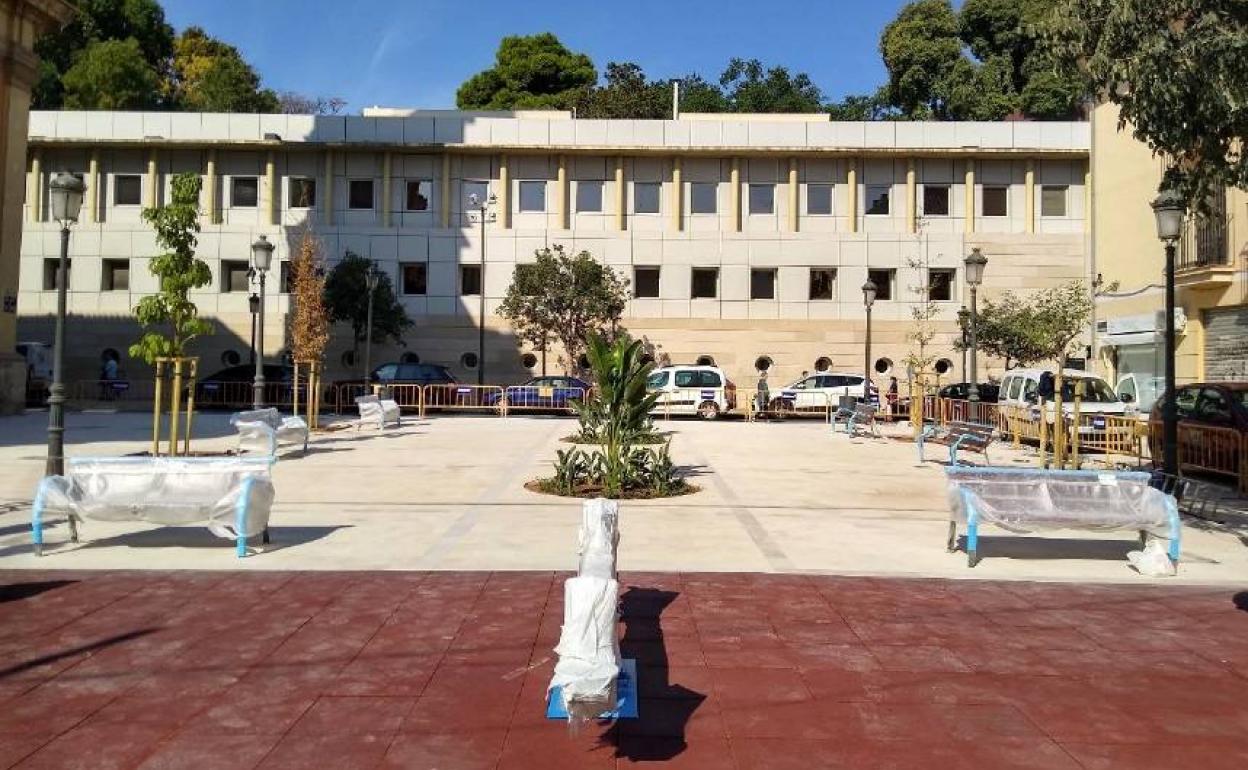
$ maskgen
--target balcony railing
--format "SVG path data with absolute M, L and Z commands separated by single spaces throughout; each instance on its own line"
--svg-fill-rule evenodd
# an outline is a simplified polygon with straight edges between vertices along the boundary
M 1231 264 L 1228 246 L 1229 217 L 1226 208 L 1226 195 L 1224 191 L 1211 196 L 1209 212 L 1201 214 L 1197 214 L 1188 219 L 1180 245 L 1177 268 L 1180 270 L 1227 266 Z

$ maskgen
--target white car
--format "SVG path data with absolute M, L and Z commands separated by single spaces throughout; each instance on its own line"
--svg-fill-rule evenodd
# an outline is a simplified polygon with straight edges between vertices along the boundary
M 770 391 L 768 409 L 775 411 L 823 411 L 829 409 L 836 410 L 842 397 L 851 397 L 861 401 L 864 395 L 864 378 L 862 374 L 829 372 L 818 372 L 798 380 L 783 388 Z M 878 392 L 876 386 L 872 385 L 872 395 L 878 400 Z
M 1080 405 L 1081 414 L 1134 415 L 1138 410 L 1136 406 L 1123 401 L 1108 383 L 1100 377 L 1082 370 L 1064 369 L 1063 374 L 1063 413 L 1068 416 L 1073 416 L 1075 396 L 1075 383 L 1080 380 L 1083 384 L 1083 393 Z M 1042 369 L 1015 369 L 1007 372 L 1001 381 L 998 404 L 1013 406 L 1032 406 L 1038 402 L 1041 376 L 1050 372 Z M 1046 410 L 1050 422 L 1054 421 L 1054 408 L 1050 396 Z
M 663 415 L 696 415 L 706 419 L 714 419 L 721 414 L 736 409 L 736 388 L 719 367 L 702 365 L 677 365 L 658 368 L 651 373 L 647 381 L 647 391 L 659 393 L 652 413 Z

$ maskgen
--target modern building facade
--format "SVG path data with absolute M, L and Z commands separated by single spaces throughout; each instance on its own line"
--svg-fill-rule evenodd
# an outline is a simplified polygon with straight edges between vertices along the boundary
M 188 171 L 204 176 L 199 253 L 212 267 L 215 282 L 195 295 L 202 314 L 217 323 L 217 334 L 196 344 L 205 369 L 247 360 L 251 325 L 247 272 L 250 243 L 262 233 L 278 245 L 276 274 L 306 226 L 319 235 L 330 263 L 351 252 L 370 258 L 388 273 L 415 324 L 400 345 L 378 344 L 372 363 L 404 358 L 448 365 L 464 381 L 476 381 L 479 292 L 486 300 L 486 380 L 506 384 L 540 371 L 542 363 L 495 314 L 515 271 L 549 245 L 587 251 L 628 278 L 633 296 L 623 324 L 659 358 L 675 362 L 714 361 L 739 383 L 752 381 L 757 365 L 771 366 L 773 388 L 808 370 L 862 371 L 865 319 L 861 287 L 869 276 L 880 288 L 873 312 L 872 357 L 878 376 L 905 379 L 911 311 L 926 285 L 940 309 L 935 351 L 947 378 L 959 378 L 956 313 L 967 300 L 961 260 L 976 246 L 990 259 L 981 298 L 1009 289 L 1028 290 L 1089 277 L 1088 181 L 1091 135 L 1088 123 L 839 123 L 823 115 L 685 115 L 674 121 L 580 120 L 559 112 L 515 113 L 373 110 L 361 116 L 314 116 L 80 112 L 35 113 L 31 122 L 19 306 L 22 339 L 49 339 L 55 301 L 56 224 L 47 220 L 47 181 L 56 170 L 82 174 L 87 187 L 85 211 L 72 236 L 70 377 L 94 379 L 106 352 L 122 352 L 122 367 L 133 379 L 145 376 L 142 365 L 123 356 L 137 332 L 129 312 L 140 296 L 156 288 L 146 262 L 158 250 L 140 211 L 167 200 L 172 175 Z M 283 350 L 289 299 L 271 279 L 265 349 Z M 328 359 L 331 377 L 358 373 L 349 332 L 337 329 Z M 495 197 L 492 221 L 481 224 L 468 203 L 470 196 Z
M 1166 163 L 1131 135 L 1130 127 L 1119 130 L 1117 109 L 1105 104 L 1093 112 L 1092 167 L 1093 274 L 1110 288 L 1097 297 L 1097 320 L 1094 337 L 1099 367 L 1109 380 L 1147 406 L 1159 396 L 1164 378 L 1164 247 L 1158 239 L 1150 203 L 1156 196 Z M 1214 195 L 1207 215 L 1189 216 L 1176 253 L 1176 378 L 1179 383 L 1248 379 L 1248 192 L 1229 188 Z

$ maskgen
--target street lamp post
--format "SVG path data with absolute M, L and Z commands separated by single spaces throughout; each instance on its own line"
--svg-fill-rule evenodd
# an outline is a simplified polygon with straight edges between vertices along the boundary
M 251 246 L 253 262 L 253 269 L 258 278 L 259 292 L 257 303 L 255 346 L 255 372 L 253 382 L 253 409 L 261 409 L 264 404 L 265 377 L 263 371 L 264 349 L 264 314 L 266 273 L 271 267 L 274 245 L 268 241 L 266 235 L 260 235 Z
M 964 304 L 957 313 L 958 322 L 961 332 L 961 351 L 962 355 L 961 368 L 961 373 L 963 378 L 967 378 L 968 374 L 967 369 L 967 361 L 968 331 L 970 319 L 970 312 Z
M 366 342 L 364 354 L 364 379 L 365 393 L 367 394 L 371 379 L 371 351 L 373 318 L 374 298 L 381 274 L 376 268 L 376 264 L 370 261 L 365 277 L 367 297 L 366 328 Z
M 474 193 L 468 197 L 469 208 L 478 210 L 481 224 L 481 231 L 479 291 L 478 346 L 477 368 L 478 372 L 478 385 L 484 385 L 485 369 L 485 334 L 484 329 L 486 305 L 485 298 L 486 248 L 486 222 L 493 220 L 490 210 L 496 203 L 496 197 L 493 193 L 483 199 Z
M 257 360 L 256 349 L 257 315 L 259 311 L 260 303 L 259 296 L 254 292 L 250 294 L 248 301 L 251 318 L 250 359 L 249 363 L 254 366 Z
M 977 246 L 964 260 L 965 279 L 970 291 L 971 298 L 970 317 L 970 381 L 968 389 L 968 400 L 972 402 L 979 402 L 977 363 L 977 290 L 983 279 L 984 270 L 988 261 Z
M 1176 354 L 1175 331 L 1175 259 L 1176 243 L 1181 234 L 1185 208 L 1184 200 L 1176 190 L 1166 184 L 1151 205 L 1155 214 L 1158 237 L 1165 245 L 1165 392 L 1162 409 L 1163 419 L 1163 470 L 1167 475 L 1177 476 L 1178 472 L 1176 382 L 1175 362 Z
M 67 311 L 68 250 L 70 234 L 70 225 L 77 222 L 82 203 L 85 186 L 82 180 L 66 172 L 60 172 L 49 183 L 52 218 L 61 224 L 61 246 L 57 272 L 57 311 L 54 336 L 53 377 L 48 399 L 49 411 L 47 475 L 64 475 L 64 394 L 63 371 L 66 315 Z M 71 530 L 75 525 L 71 516 L 70 521 Z
M 877 286 L 869 277 L 862 287 L 863 296 L 866 315 L 866 333 L 864 357 L 864 403 L 870 403 L 871 373 L 871 315 L 872 307 L 877 295 Z

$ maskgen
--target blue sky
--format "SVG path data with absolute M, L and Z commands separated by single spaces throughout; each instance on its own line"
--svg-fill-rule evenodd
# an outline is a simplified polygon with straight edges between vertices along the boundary
M 610 60 L 639 62 L 650 77 L 671 77 L 694 72 L 715 80 L 730 57 L 755 58 L 809 73 L 828 98 L 872 89 L 885 79 L 878 51 L 879 32 L 903 4 L 903 0 L 809 0 L 781 5 L 736 0 L 633 0 L 629 4 L 588 0 L 559 2 L 531 0 L 452 2 L 445 0 L 162 0 L 171 23 L 179 30 L 194 23 L 241 49 L 271 88 L 347 98 L 352 113 L 365 106 L 453 107 L 455 89 L 468 76 L 490 65 L 498 41 L 503 35 L 553 31 L 571 49 L 589 54 L 601 71 Z

